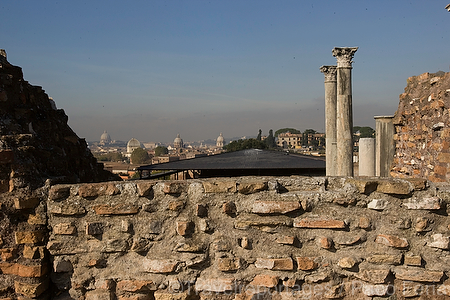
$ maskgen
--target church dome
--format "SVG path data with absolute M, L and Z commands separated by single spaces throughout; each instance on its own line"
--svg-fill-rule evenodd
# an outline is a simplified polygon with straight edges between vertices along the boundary
M 108 134 L 106 130 L 105 130 L 103 134 L 101 135 L 100 139 L 100 143 L 103 144 L 107 144 L 111 143 L 111 138 L 109 134 Z
M 128 153 L 132 153 L 135 149 L 141 147 L 141 144 L 137 139 L 133 138 L 129 140 L 127 144 L 127 151 Z
M 219 147 L 223 147 L 224 145 L 224 139 L 222 133 L 220 133 L 220 134 L 216 141 L 216 146 Z
M 180 136 L 180 134 L 177 134 L 177 136 L 174 140 L 174 147 L 177 148 L 182 148 L 183 146 L 183 141 Z

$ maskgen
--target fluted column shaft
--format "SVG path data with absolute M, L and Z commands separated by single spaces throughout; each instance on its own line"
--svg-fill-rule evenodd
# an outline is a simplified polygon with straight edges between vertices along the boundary
M 337 91 L 336 66 L 321 66 L 320 70 L 325 76 L 324 87 L 325 85 L 325 114 L 326 156 L 326 176 L 336 176 L 336 170 L 337 149 L 336 138 L 337 140 L 336 131 L 336 119 Z

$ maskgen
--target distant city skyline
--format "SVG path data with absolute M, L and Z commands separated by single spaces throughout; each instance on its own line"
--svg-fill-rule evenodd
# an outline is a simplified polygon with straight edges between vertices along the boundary
M 32 84 L 42 86 L 69 117 L 69 124 L 77 135 L 89 141 L 96 141 L 106 129 L 113 139 L 127 141 L 133 137 L 141 141 L 171 143 L 178 133 L 187 141 L 214 139 L 222 132 L 225 138 L 257 135 L 259 128 L 267 136 L 269 129 L 292 127 L 302 131 L 309 128 L 324 132 L 324 76 L 319 70 L 320 66 L 337 64 L 331 53 L 333 47 L 359 47 L 353 62 L 353 119 L 356 126 L 375 126 L 374 115 L 394 115 L 408 77 L 428 72 L 449 71 L 450 17 L 445 7 L 449 2 L 440 0 L 356 1 L 297 0 L 275 1 L 268 0 L 190 1 L 137 0 L 129 2 L 96 0 L 86 2 L 64 1 L 34 1 L 19 0 L 3 2 L 0 10 L 1 48 L 6 50 L 9 62 L 23 68 L 24 78 Z

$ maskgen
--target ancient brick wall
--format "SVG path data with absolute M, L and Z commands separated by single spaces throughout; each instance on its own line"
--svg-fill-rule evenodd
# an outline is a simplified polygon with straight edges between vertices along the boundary
M 434 74 L 428 73 L 408 78 L 407 86 L 404 93 L 400 95 L 399 107 L 395 115 L 394 122 L 396 133 L 394 137 L 396 150 L 393 166 L 391 173 L 392 177 L 404 178 L 408 177 L 425 178 L 434 182 L 447 182 L 450 178 L 450 119 L 449 115 L 450 107 L 450 73 L 439 72 Z
M 34 264 L 22 265 L 21 257 L 8 258 L 8 252 L 2 252 L 1 276 L 12 285 L 14 294 L 10 297 L 68 299 L 275 299 L 369 299 L 373 296 L 395 295 L 396 299 L 421 295 L 431 295 L 431 299 L 446 299 L 450 294 L 449 216 L 450 186 L 430 183 L 425 180 L 286 177 L 244 177 L 181 181 L 140 181 L 50 186 L 45 207 L 37 217 L 46 221 L 51 235 L 44 238 L 42 229 L 14 231 L 15 241 L 7 241 L 7 248 L 27 255 Z M 51 262 L 49 268 L 39 263 L 47 251 Z

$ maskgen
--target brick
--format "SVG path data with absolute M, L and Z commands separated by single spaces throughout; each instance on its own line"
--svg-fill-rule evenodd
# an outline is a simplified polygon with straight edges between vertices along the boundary
M 168 292 L 159 290 L 154 293 L 154 300 L 188 300 L 193 299 L 191 295 L 186 291 L 187 292 L 180 292 L 176 293 L 172 292 Z
M 69 216 L 82 215 L 86 213 L 86 209 L 83 206 L 71 204 L 62 204 L 58 205 L 50 205 L 49 208 L 49 213 L 56 215 L 67 216 Z
M 262 268 L 272 270 L 277 270 L 290 271 L 294 269 L 293 262 L 292 258 L 278 258 L 274 259 L 270 258 L 267 259 L 263 258 L 257 258 L 255 265 L 256 268 Z
M 224 203 L 222 209 L 225 214 L 231 215 L 235 215 L 237 213 L 237 209 L 235 203 L 231 201 Z
M 379 234 L 376 239 L 375 242 L 388 246 L 396 248 L 407 248 L 409 245 L 408 241 L 404 238 L 400 238 L 395 236 L 382 234 Z
M 218 293 L 222 293 L 235 290 L 234 278 L 204 278 L 200 277 L 196 279 L 195 289 L 197 292 L 201 291 L 205 291 Z
M 314 258 L 310 257 L 296 257 L 297 265 L 299 270 L 308 271 L 310 271 L 315 269 L 319 266 L 318 265 L 314 260 Z
M 153 290 L 157 290 L 154 282 L 150 280 L 122 280 L 118 282 L 116 287 L 118 291 L 123 291 L 128 292 L 139 293 L 148 292 Z
M 168 259 L 160 259 L 156 260 L 144 259 L 142 262 L 142 266 L 145 271 L 145 272 L 154 273 L 170 273 L 174 272 L 179 262 L 177 261 L 172 260 Z
M 235 228 L 240 229 L 247 229 L 250 227 L 255 226 L 259 227 L 266 226 L 272 227 L 283 226 L 292 227 L 292 219 L 286 216 L 266 216 L 264 217 L 255 215 L 253 216 L 247 216 L 239 218 L 235 222 Z
M 444 274 L 442 271 L 431 271 L 425 270 L 422 268 L 399 267 L 398 267 L 394 269 L 395 275 L 397 279 L 412 281 L 423 282 L 440 282 Z
M 188 186 L 188 184 L 183 182 L 175 181 L 171 182 L 164 182 L 163 187 L 163 192 L 166 194 L 180 194 L 184 192 L 187 192 Z
M 325 237 L 318 237 L 317 240 L 317 245 L 322 248 L 325 249 L 331 249 L 333 246 L 333 240 L 331 238 Z
M 30 209 L 34 208 L 38 206 L 40 201 L 39 198 L 35 197 L 25 197 L 23 198 L 15 198 L 14 201 L 14 205 L 15 209 L 19 210 L 24 209 Z
M 143 182 L 139 182 L 135 185 L 137 185 L 138 195 L 141 197 L 145 197 L 151 195 L 151 193 L 153 189 L 154 183 L 150 181 L 147 181 Z
M 12 150 L 0 150 L 0 164 L 9 164 L 14 162 L 14 154 Z
M 213 182 L 207 181 L 203 181 L 205 182 L 202 182 L 205 193 L 233 193 L 237 192 L 236 181 L 217 181 Z
M 385 283 L 390 273 L 390 269 L 374 269 L 370 270 L 366 269 L 367 270 L 361 270 L 359 273 L 355 274 L 356 277 L 364 281 L 376 284 L 380 284 Z
M 72 235 L 76 233 L 76 227 L 71 223 L 60 223 L 53 226 L 53 232 L 54 234 L 63 235 Z
M 280 278 L 278 277 L 280 276 L 268 275 L 261 274 L 257 275 L 253 278 L 252 282 L 249 283 L 249 285 L 254 287 L 258 287 L 275 288 L 278 284 Z
M 284 235 L 276 238 L 276 242 L 280 244 L 289 245 L 294 245 L 295 241 L 296 241 L 296 237 L 294 236 L 284 236 Z
M 48 273 L 48 268 L 46 263 L 43 263 L 39 265 L 29 265 L 29 266 L 18 264 L 18 271 L 17 275 L 21 277 L 33 277 L 31 278 L 41 277 Z
M 4 261 L 9 261 L 13 259 L 17 251 L 17 249 L 15 248 L 4 248 L 0 249 L 0 256 L 3 262 Z
M 0 269 L 2 274 L 11 275 L 17 275 L 18 273 L 18 264 L 5 262 L 0 262 Z
M 245 195 L 250 194 L 256 193 L 262 191 L 264 191 L 268 189 L 268 185 L 267 181 L 261 181 L 259 182 L 240 182 L 238 188 L 239 189 L 238 192 Z
M 126 215 L 137 214 L 139 211 L 139 207 L 135 205 L 124 203 L 120 203 L 116 205 L 106 205 L 108 204 L 100 205 L 96 205 L 92 207 L 97 215 Z
M 450 238 L 448 237 L 446 237 L 441 234 L 434 234 L 431 236 L 434 242 L 427 242 L 427 246 L 434 247 L 432 248 L 437 248 L 446 250 L 450 249 Z
M 404 263 L 405 265 L 414 266 L 421 266 L 422 264 L 422 257 L 419 255 L 405 255 L 404 259 Z
M 252 212 L 254 213 L 261 214 L 285 214 L 302 208 L 301 203 L 297 201 L 255 201 L 253 204 Z
M 93 198 L 101 196 L 111 196 L 116 195 L 121 193 L 114 183 L 94 183 L 92 184 L 85 184 L 79 187 L 78 191 L 78 195 L 84 198 Z
M 57 186 L 52 186 L 49 192 L 49 197 L 48 195 L 49 200 L 55 200 L 64 199 L 70 196 L 70 187 L 66 186 L 61 186 L 55 185 Z
M 176 224 L 176 230 L 178 234 L 182 236 L 186 236 L 192 234 L 194 230 L 194 223 L 190 221 L 177 221 Z
M 14 284 L 15 292 L 31 298 L 35 298 L 42 294 L 42 293 L 46 291 L 49 285 L 49 281 L 47 280 L 42 281 L 44 282 L 38 283 L 28 283 L 15 281 Z
M 111 291 L 115 289 L 115 281 L 112 279 L 96 279 L 94 285 L 96 289 L 100 289 L 107 290 Z
M 228 258 L 224 257 L 226 258 L 218 258 L 217 261 L 218 269 L 221 271 L 225 272 L 232 271 L 236 271 L 241 268 L 241 263 L 239 258 Z
M 303 219 L 296 218 L 294 221 L 293 226 L 296 227 L 301 228 L 332 229 L 342 229 L 346 228 L 346 226 L 344 222 L 340 220 L 326 219 L 320 218 L 322 219 L 311 219 L 307 218 Z
M 402 260 L 403 255 L 401 254 L 394 255 L 382 254 L 374 254 L 370 256 L 367 259 L 368 262 L 374 264 L 383 264 L 396 265 L 400 265 Z
M 441 207 L 441 199 L 438 197 L 429 197 L 431 198 L 412 199 L 407 202 L 404 202 L 403 205 L 404 206 L 408 209 L 417 210 L 439 210 Z
M 45 233 L 42 231 L 19 231 L 15 232 L 15 240 L 16 244 L 31 244 L 40 243 L 44 242 L 45 237 Z

